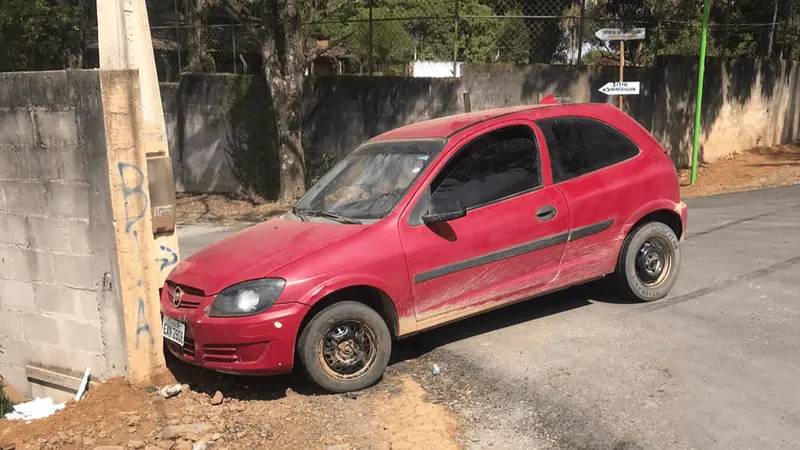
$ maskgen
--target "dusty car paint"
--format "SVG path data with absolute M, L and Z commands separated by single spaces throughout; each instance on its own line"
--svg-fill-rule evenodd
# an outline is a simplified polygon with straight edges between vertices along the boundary
M 680 201 L 678 181 L 673 164 L 655 139 L 627 115 L 608 105 L 591 104 L 511 108 L 480 112 L 423 122 L 388 132 L 371 141 L 406 139 L 447 138 L 445 147 L 386 218 L 358 225 L 319 221 L 304 222 L 289 216 L 273 219 L 213 245 L 189 257 L 170 274 L 161 299 L 163 314 L 186 322 L 192 349 L 168 346 L 175 355 L 191 363 L 226 372 L 264 374 L 289 372 L 294 364 L 294 349 L 299 330 L 315 305 L 349 289 L 367 290 L 380 299 L 381 312 L 395 336 L 399 338 L 488 310 L 612 274 L 625 236 L 640 219 L 656 211 L 674 215 L 686 229 L 687 207 Z M 469 211 L 466 217 L 435 225 L 415 224 L 411 214 L 433 178 L 459 149 L 479 135 L 511 124 L 531 127 L 540 151 L 542 187 Z M 642 150 L 630 160 L 554 185 L 546 142 L 535 121 L 560 116 L 584 116 L 608 123 L 631 138 Z M 236 318 L 209 318 L 204 312 L 221 290 L 236 283 L 264 277 L 281 278 L 288 281 L 275 306 L 256 316 Z M 183 308 L 174 308 L 169 295 L 176 285 L 190 293 Z M 536 220 L 537 207 L 552 205 L 558 210 L 554 219 L 542 223 Z

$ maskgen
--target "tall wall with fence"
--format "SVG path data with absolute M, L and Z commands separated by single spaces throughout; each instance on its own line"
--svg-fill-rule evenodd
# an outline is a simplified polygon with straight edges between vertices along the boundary
M 552 93 L 568 102 L 616 102 L 616 98 L 600 93 L 599 88 L 617 76 L 617 68 L 604 66 L 537 65 L 464 65 L 462 78 L 437 78 L 329 76 L 307 79 L 304 109 L 304 144 L 310 181 L 367 139 L 396 127 L 422 120 L 464 112 L 463 93 L 468 92 L 473 110 L 538 103 L 543 96 Z M 261 158 L 258 169 L 264 177 L 276 177 L 278 159 L 267 145 L 259 144 L 269 140 L 263 134 L 269 119 L 254 105 L 240 100 L 265 95 L 266 86 L 260 77 L 193 75 L 176 84 L 162 84 L 162 95 L 170 131 L 170 148 L 175 164 L 176 183 L 181 190 L 192 192 L 235 192 L 239 185 L 232 162 L 231 154 L 243 150 L 236 142 L 249 142 Z M 794 142 L 800 139 L 800 110 L 796 100 L 800 94 L 800 63 L 775 60 L 732 60 L 710 59 L 706 71 L 705 100 L 702 111 L 701 160 L 711 161 L 755 146 Z M 641 95 L 626 97 L 624 110 L 655 135 L 668 151 L 677 167 L 687 167 L 691 145 L 697 63 L 693 58 L 665 57 L 656 61 L 653 67 L 630 69 L 629 74 L 642 82 Z M 237 133 L 245 134 L 236 139 L 230 137 Z
M 323 52 L 308 68 L 304 123 L 310 178 L 362 140 L 392 126 L 460 111 L 462 92 L 470 91 L 474 109 L 535 102 L 543 92 L 556 92 L 574 101 L 608 101 L 596 85 L 617 80 L 619 44 L 596 39 L 595 32 L 602 28 L 645 28 L 645 39 L 629 42 L 625 49 L 625 79 L 642 81 L 642 94 L 627 99 L 625 109 L 664 143 L 679 166 L 684 166 L 689 142 L 700 37 L 700 2 L 687 0 L 298 0 L 306 51 Z M 240 99 L 244 83 L 213 79 L 212 74 L 261 75 L 262 33 L 257 9 L 232 13 L 231 5 L 270 3 L 205 0 L 146 0 L 159 80 L 173 84 L 165 90 L 164 100 L 179 190 L 229 192 L 239 188 L 232 163 L 243 147 L 257 154 L 266 178 L 278 177 L 267 127 L 258 126 L 270 116 L 257 100 L 265 87 L 245 82 L 248 102 Z M 795 90 L 796 60 L 800 59 L 800 0 L 766 0 L 762 2 L 712 1 L 708 43 L 709 57 L 703 114 L 703 155 L 708 161 L 723 153 L 762 144 L 791 141 L 796 133 Z M 50 36 L 45 47 L 28 34 L 30 48 L 5 45 L 6 58 L 0 58 L 0 71 L 98 67 L 96 0 L 63 0 L 61 35 Z M 0 32 L 0 44 L 14 38 L 20 27 Z M 452 76 L 456 78 L 421 79 L 421 75 Z M 245 116 L 245 126 L 236 122 Z

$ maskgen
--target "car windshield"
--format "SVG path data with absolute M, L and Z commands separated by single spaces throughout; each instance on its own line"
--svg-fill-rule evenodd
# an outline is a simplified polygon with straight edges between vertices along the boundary
M 340 218 L 359 220 L 372 220 L 382 218 L 391 212 L 420 174 L 442 149 L 446 141 L 438 140 L 413 140 L 377 142 L 363 145 L 335 166 L 296 203 L 293 211 L 300 216 L 319 216 L 332 218 L 334 214 Z

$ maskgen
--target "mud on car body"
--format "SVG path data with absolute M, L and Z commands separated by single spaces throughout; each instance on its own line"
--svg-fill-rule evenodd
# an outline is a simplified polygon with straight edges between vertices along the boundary
M 161 298 L 166 344 L 173 354 L 186 362 L 228 373 L 264 375 L 290 372 L 297 363 L 317 385 L 334 392 L 358 390 L 377 382 L 388 364 L 393 342 L 424 330 L 505 305 L 602 278 L 613 279 L 621 294 L 644 302 L 665 298 L 677 279 L 687 219 L 687 206 L 681 202 L 676 170 L 662 147 L 645 129 L 618 109 L 602 104 L 525 106 L 464 114 L 417 123 L 377 136 L 352 152 L 320 180 L 287 213 L 211 245 L 180 263 L 168 277 Z

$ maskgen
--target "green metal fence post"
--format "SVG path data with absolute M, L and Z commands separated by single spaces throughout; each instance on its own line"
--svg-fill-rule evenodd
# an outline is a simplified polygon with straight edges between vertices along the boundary
M 695 123 L 691 170 L 691 184 L 696 184 L 700 133 L 702 100 L 706 53 L 707 35 L 709 19 L 710 0 L 705 0 L 704 5 L 704 10 L 702 26 L 700 54 L 697 97 L 696 102 Z

